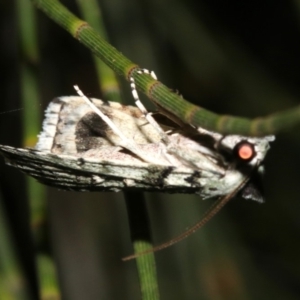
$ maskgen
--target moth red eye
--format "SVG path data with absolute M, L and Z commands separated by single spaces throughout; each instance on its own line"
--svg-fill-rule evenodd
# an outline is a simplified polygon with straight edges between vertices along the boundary
M 256 154 L 254 148 L 254 146 L 248 142 L 246 142 L 244 141 L 237 145 L 236 149 L 236 153 L 239 159 L 246 161 L 248 161 L 252 159 L 255 155 Z

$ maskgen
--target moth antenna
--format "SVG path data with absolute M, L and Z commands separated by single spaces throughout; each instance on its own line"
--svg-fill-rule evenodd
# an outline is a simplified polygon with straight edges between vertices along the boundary
M 233 198 L 236 194 L 246 183 L 249 179 L 250 178 L 246 178 L 234 191 L 224 197 L 220 199 L 209 208 L 204 214 L 201 220 L 190 228 L 176 237 L 169 241 L 145 251 L 138 253 L 122 258 L 122 261 L 128 261 L 149 253 L 156 252 L 167 248 L 181 241 L 201 228 L 213 217 L 218 213 L 229 200 Z
M 153 79 L 157 80 L 157 77 L 154 71 L 153 70 L 151 71 L 145 68 L 143 68 L 136 71 L 138 72 L 136 73 L 141 74 L 146 74 L 150 75 Z
M 152 116 L 152 113 L 149 113 L 145 107 L 140 100 L 137 90 L 134 77 L 132 73 L 129 79 L 130 81 L 130 85 L 132 92 L 133 97 L 136 105 L 140 110 L 143 114 L 148 122 L 155 128 L 160 135 L 162 140 L 167 144 L 169 143 L 169 139 L 167 135 L 161 127 L 155 120 Z M 140 69 L 135 72 L 138 74 L 146 74 L 150 75 L 153 79 L 157 80 L 157 78 L 154 72 L 155 71 L 150 71 L 147 69 Z
M 19 109 L 14 109 L 2 112 L 0 112 L 0 115 L 8 113 L 10 113 L 23 110 L 25 108 L 17 108 Z

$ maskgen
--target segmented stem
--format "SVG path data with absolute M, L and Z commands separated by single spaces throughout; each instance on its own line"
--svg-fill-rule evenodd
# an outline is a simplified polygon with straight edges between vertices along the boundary
M 287 130 L 300 123 L 300 106 L 285 111 L 260 118 L 250 119 L 224 115 L 219 115 L 192 104 L 186 101 L 180 96 L 175 93 L 171 92 L 169 88 L 149 76 L 145 74 L 140 76 L 135 76 L 135 81 L 138 89 L 147 94 L 156 104 L 161 109 L 174 115 L 181 120 L 189 124 L 225 134 L 238 134 L 250 136 L 262 136 L 277 133 L 281 131 Z M 107 42 L 92 28 L 84 21 L 78 18 L 70 12 L 58 1 L 40 0 L 31 0 L 52 19 L 66 30 L 87 47 L 96 55 L 102 59 L 113 70 L 129 79 L 133 72 L 140 69 L 139 67 L 128 59 Z

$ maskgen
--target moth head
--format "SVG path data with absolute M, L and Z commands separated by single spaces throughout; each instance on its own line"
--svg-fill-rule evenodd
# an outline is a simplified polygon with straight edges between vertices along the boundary
M 255 137 L 247 137 L 236 135 L 229 135 L 231 136 L 226 136 L 220 139 L 217 148 L 223 153 L 225 158 L 227 158 L 229 163 L 234 165 L 238 170 L 248 176 L 249 176 L 249 180 L 245 186 L 240 192 L 241 196 L 246 199 L 250 199 L 261 203 L 264 202 L 262 185 L 261 180 L 264 170 L 263 161 L 270 147 L 269 143 L 275 140 L 275 136 Z
M 248 137 L 237 135 L 228 135 L 220 139 L 218 143 L 217 148 L 226 155 L 226 153 L 234 160 L 239 163 L 254 167 L 256 166 L 258 167 L 263 161 L 270 147 L 269 143 L 275 140 L 275 136 L 255 137 Z

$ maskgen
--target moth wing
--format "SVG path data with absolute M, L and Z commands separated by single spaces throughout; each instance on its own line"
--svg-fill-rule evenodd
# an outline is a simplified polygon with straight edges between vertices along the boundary
M 201 195 L 199 190 L 200 184 L 196 181 L 198 173 L 194 173 L 190 168 L 177 168 L 153 165 L 139 162 L 130 165 L 126 162 L 119 161 L 117 162 L 78 157 L 67 155 L 58 155 L 47 153 L 34 149 L 28 149 L 16 148 L 8 146 L 0 145 L 0 153 L 5 157 L 6 163 L 33 177 L 42 183 L 62 189 L 66 190 L 85 191 L 117 191 L 125 189 L 138 189 L 152 191 L 157 191 L 175 193 L 197 193 Z M 212 176 L 212 173 L 203 171 L 202 178 Z

